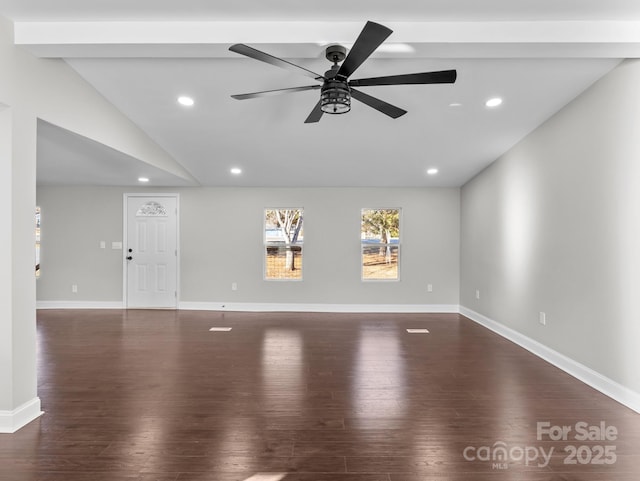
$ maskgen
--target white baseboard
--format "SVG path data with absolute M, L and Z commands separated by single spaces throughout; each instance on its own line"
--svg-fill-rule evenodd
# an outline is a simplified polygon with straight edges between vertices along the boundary
M 459 313 L 459 305 L 431 304 L 333 304 L 311 303 L 230 303 L 219 301 L 221 302 L 180 302 L 177 309 L 192 310 L 252 312 L 322 312 L 345 313 Z M 125 309 L 123 302 L 78 301 L 37 301 L 36 309 Z
M 124 305 L 122 301 L 36 301 L 36 309 L 124 309 Z
M 461 305 L 459 313 L 520 346 L 586 384 L 635 411 L 640 413 L 640 393 L 634 391 L 580 363 L 506 326 Z
M 37 397 L 28 402 L 11 411 L 0 410 L 0 433 L 14 433 L 24 426 L 42 415 L 40 399 Z
M 341 313 L 459 313 L 459 305 L 413 304 L 326 304 L 304 303 L 235 303 L 213 302 L 179 302 L 179 309 L 186 310 L 233 311 L 256 312 L 318 312 Z

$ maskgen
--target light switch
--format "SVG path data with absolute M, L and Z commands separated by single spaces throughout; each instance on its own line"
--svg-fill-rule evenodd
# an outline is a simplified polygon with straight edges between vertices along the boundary
M 104 241 L 100 241 L 100 247 L 101 249 L 105 249 L 106 247 L 106 242 Z
M 114 249 L 122 249 L 122 242 L 113 241 L 111 245 L 111 248 Z

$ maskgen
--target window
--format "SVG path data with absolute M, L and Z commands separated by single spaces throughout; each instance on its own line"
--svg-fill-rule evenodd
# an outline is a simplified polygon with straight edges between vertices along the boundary
M 35 272 L 36 278 L 40 278 L 40 257 L 41 235 L 41 208 L 38 206 L 36 206 L 35 213 Z
M 302 280 L 303 252 L 303 208 L 288 208 L 286 209 L 266 209 L 264 219 L 265 272 L 265 280 Z
M 400 209 L 363 209 L 361 215 L 361 250 L 362 280 L 399 280 L 399 273 L 400 223 Z

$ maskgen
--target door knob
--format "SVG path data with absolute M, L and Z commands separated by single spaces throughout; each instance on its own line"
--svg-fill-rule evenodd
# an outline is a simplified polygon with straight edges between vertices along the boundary
M 128 260 L 132 260 L 132 256 L 127 256 L 126 259 Z

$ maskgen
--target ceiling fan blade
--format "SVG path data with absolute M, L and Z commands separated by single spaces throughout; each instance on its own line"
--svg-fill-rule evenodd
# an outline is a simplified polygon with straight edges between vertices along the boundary
M 371 96 L 355 89 L 350 90 L 352 97 L 369 106 L 395 119 L 407 113 L 407 111 Z
M 360 87 L 365 86 L 394 85 L 419 84 L 431 84 L 452 83 L 456 82 L 457 74 L 456 70 L 439 71 L 419 73 L 360 79 L 355 79 L 348 82 L 350 86 Z
M 323 114 L 323 112 L 321 109 L 321 101 L 318 101 L 317 103 L 305 121 L 305 123 L 312 123 L 319 122 Z
M 337 73 L 338 77 L 346 78 L 353 74 L 358 67 L 377 49 L 393 31 L 382 25 L 368 21 L 352 47 Z
M 244 44 L 235 44 L 228 48 L 230 51 L 267 63 L 278 67 L 297 72 L 320 81 L 324 80 L 324 76 L 311 71 L 305 68 L 266 53 Z
M 242 100 L 263 97 L 277 95 L 281 94 L 301 91 L 314 90 L 320 89 L 322 87 L 319 85 L 308 86 L 298 87 L 279 89 L 264 91 L 242 94 L 231 95 L 231 97 L 238 100 Z

